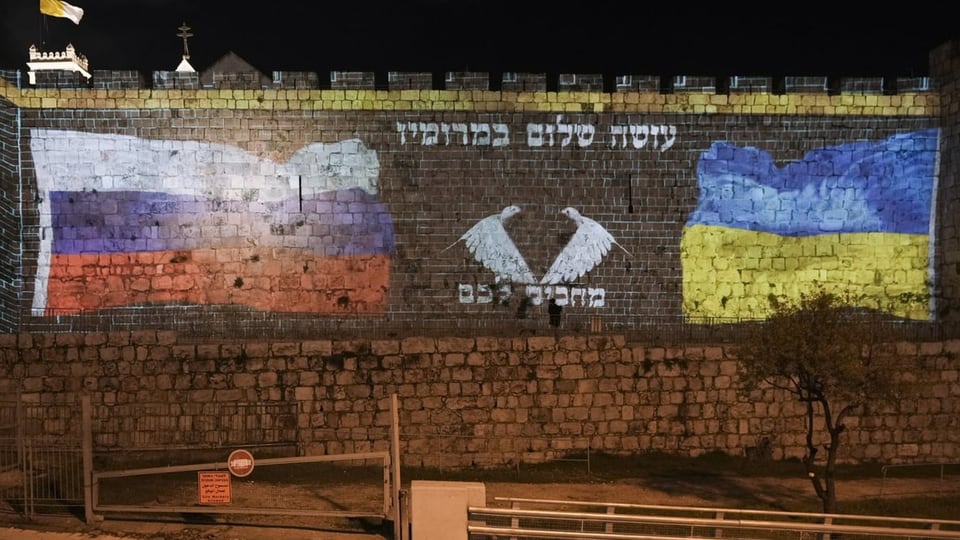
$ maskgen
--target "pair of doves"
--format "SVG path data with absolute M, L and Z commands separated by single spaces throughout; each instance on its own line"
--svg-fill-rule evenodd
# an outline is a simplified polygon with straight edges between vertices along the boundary
M 516 283 L 551 285 L 573 282 L 599 264 L 612 246 L 616 245 L 626 253 L 630 254 L 605 228 L 595 221 L 582 215 L 573 207 L 564 208 L 560 213 L 566 216 L 576 223 L 577 229 L 541 280 L 537 280 L 504 227 L 506 221 L 522 210 L 516 205 L 506 206 L 499 214 L 494 214 L 481 220 L 444 251 L 462 240 L 475 259 L 495 274 L 498 282 L 502 279 Z

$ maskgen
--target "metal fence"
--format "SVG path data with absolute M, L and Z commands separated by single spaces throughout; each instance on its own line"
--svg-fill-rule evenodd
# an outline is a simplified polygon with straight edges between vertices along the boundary
M 763 321 L 750 319 L 716 318 L 689 319 L 681 316 L 633 317 L 628 315 L 564 314 L 560 328 L 551 327 L 546 316 L 517 318 L 511 315 L 437 316 L 409 313 L 389 314 L 380 318 L 353 317 L 349 316 L 333 317 L 304 313 L 260 312 L 237 306 L 174 306 L 116 308 L 89 313 L 37 317 L 26 315 L 19 321 L 19 331 L 53 333 L 96 332 L 151 329 L 176 331 L 180 339 L 258 339 L 268 336 L 272 339 L 362 338 L 373 339 L 421 335 L 437 336 L 489 335 L 494 336 L 620 334 L 635 342 L 664 343 L 716 343 L 733 342 L 763 327 Z M 960 321 L 918 321 L 895 319 L 871 312 L 857 318 L 861 323 L 875 327 L 876 334 L 891 339 L 926 341 L 960 337 Z
M 285 447 L 282 452 L 297 453 L 296 403 L 219 403 L 199 405 L 181 404 L 133 404 L 91 407 L 86 419 L 80 403 L 24 403 L 18 395 L 0 400 L 0 513 L 15 514 L 30 518 L 39 515 L 83 515 L 85 508 L 84 477 L 83 426 L 89 424 L 91 445 L 100 464 L 141 460 L 153 450 L 168 459 L 179 450 L 225 449 L 232 446 Z
M 228 443 L 254 449 L 297 440 L 296 411 L 285 404 L 206 404 L 195 410 L 185 406 L 168 409 L 157 404 L 123 409 L 123 415 L 147 411 L 153 414 L 191 412 L 204 415 L 211 423 L 205 427 L 222 427 L 222 435 L 209 439 L 209 450 L 220 456 L 218 461 L 198 463 L 191 456 L 178 461 L 189 464 L 131 469 L 105 468 L 101 449 L 95 454 L 92 440 L 105 434 L 94 431 L 109 425 L 123 430 L 126 421 L 136 428 L 143 428 L 135 417 L 110 418 L 110 407 L 93 408 L 89 397 L 81 397 L 79 405 L 26 404 L 18 397 L 0 403 L 0 508 L 0 512 L 18 514 L 30 519 L 38 514 L 73 514 L 89 522 L 105 514 L 223 514 L 308 518 L 374 518 L 393 521 L 399 528 L 399 462 L 394 449 L 398 447 L 396 395 L 392 396 L 391 450 L 334 455 L 258 458 L 255 473 L 251 456 L 249 479 L 231 485 L 229 477 L 223 478 L 230 464 L 223 454 Z M 207 471 L 213 479 L 209 489 L 215 500 L 203 503 L 204 485 L 200 480 L 198 508 L 198 473 Z M 163 440 L 150 438 L 153 431 L 145 430 L 147 442 L 156 443 L 168 461 L 177 451 Z M 147 423 L 147 427 L 176 432 L 190 423 L 176 417 L 172 425 Z M 318 478 L 324 489 L 322 496 L 317 493 Z M 224 488 L 234 495 L 223 499 Z M 110 481 L 119 482 L 104 491 Z
M 470 540 L 505 538 L 525 539 L 576 538 L 580 540 L 636 540 L 656 538 L 709 538 L 818 539 L 843 538 L 847 540 L 960 539 L 960 521 L 884 517 L 876 516 L 802 513 L 703 507 L 667 506 L 509 498 L 496 498 L 510 507 L 469 507 L 468 512 L 468 534 Z
M 84 505 L 82 443 L 78 413 L 79 404 L 68 403 L 54 404 L 36 404 L 22 403 L 18 395 L 12 400 L 0 401 L 0 513 L 11 513 L 31 517 L 40 514 L 82 514 Z
M 222 448 L 241 445 L 298 447 L 299 437 L 297 422 L 298 409 L 296 402 L 213 402 L 209 403 L 129 403 L 95 406 L 93 415 L 94 445 L 96 451 L 102 454 L 118 451 L 125 452 L 132 449 L 145 452 L 185 449 Z

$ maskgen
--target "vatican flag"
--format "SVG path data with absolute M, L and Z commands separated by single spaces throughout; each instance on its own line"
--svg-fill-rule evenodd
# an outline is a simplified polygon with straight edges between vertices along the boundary
M 76 24 L 79 24 L 84 13 L 83 9 L 72 5 L 60 0 L 40 0 L 40 9 L 41 13 L 51 16 L 57 17 L 68 18 Z

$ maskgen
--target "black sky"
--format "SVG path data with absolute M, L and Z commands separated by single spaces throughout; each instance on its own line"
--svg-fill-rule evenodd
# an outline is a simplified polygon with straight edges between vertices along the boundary
M 176 68 L 183 50 L 177 28 L 185 21 L 194 35 L 189 42 L 192 64 L 200 71 L 231 50 L 266 73 L 276 70 L 328 72 L 332 70 L 369 71 L 509 71 L 543 73 L 594 73 L 668 75 L 744 75 L 927 76 L 929 51 L 947 41 L 960 38 L 960 26 L 940 3 L 865 4 L 768 2 L 761 4 L 726 2 L 706 4 L 596 0 L 575 2 L 444 0 L 338 0 L 274 0 L 269 2 L 202 0 L 67 0 L 86 11 L 80 24 L 39 15 L 39 0 L 0 0 L 0 69 L 24 69 L 30 44 L 53 51 L 70 42 L 89 59 L 91 69 L 134 69 L 145 73 Z

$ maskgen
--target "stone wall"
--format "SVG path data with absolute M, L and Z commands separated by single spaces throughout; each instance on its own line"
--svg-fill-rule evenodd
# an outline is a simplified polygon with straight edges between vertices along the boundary
M 960 43 L 952 42 L 943 45 L 931 53 L 931 73 L 935 75 L 941 87 L 942 110 L 941 123 L 943 144 L 941 148 L 940 185 L 937 201 L 937 227 L 940 239 L 935 257 L 938 262 L 937 286 L 941 292 L 940 317 L 955 319 L 960 310 L 960 252 L 956 248 L 960 240 L 960 184 L 957 180 L 960 169 L 960 149 L 946 141 L 956 140 L 960 131 L 960 68 Z
M 951 42 L 931 54 L 933 78 L 713 77 L 585 74 L 369 73 L 365 72 L 242 74 L 95 72 L 92 82 L 67 73 L 41 75 L 32 87 L 19 72 L 0 71 L 0 335 L 0 389 L 47 408 L 48 430 L 69 430 L 76 396 L 87 391 L 97 406 L 100 449 L 222 444 L 235 439 L 226 423 L 244 405 L 277 404 L 277 416 L 262 417 L 250 435 L 265 441 L 276 423 L 307 453 L 353 451 L 387 445 L 388 398 L 399 394 L 407 460 L 417 465 L 540 461 L 585 448 L 621 453 L 658 449 L 694 454 L 712 450 L 739 453 L 769 437 L 775 458 L 800 455 L 803 417 L 797 405 L 771 390 L 745 399 L 736 392 L 736 363 L 725 346 L 696 346 L 677 338 L 669 348 L 626 341 L 639 328 L 724 326 L 767 316 L 770 296 L 793 298 L 819 288 L 849 294 L 858 306 L 884 313 L 898 322 L 939 324 L 960 314 L 956 179 L 957 45 Z M 955 459 L 958 428 L 956 341 L 891 344 L 909 371 L 927 379 L 925 397 L 852 426 L 846 459 L 894 462 Z M 385 330 L 351 342 L 338 337 L 366 323 Z M 559 330 L 547 324 L 547 304 L 552 300 L 563 308 Z M 430 328 L 462 337 L 423 337 Z
M 20 304 L 17 291 L 22 289 L 21 252 L 21 216 L 14 206 L 20 197 L 18 169 L 21 157 L 18 128 L 18 118 L 21 111 L 0 100 L 0 199 L 6 201 L 0 211 L 0 305 L 7 309 L 0 309 L 0 328 L 5 329 L 16 328 L 19 320 L 18 309 L 10 309 Z M 0 71 L 0 78 L 9 73 Z
M 105 317 L 95 329 L 115 328 L 117 310 L 131 315 L 128 327 L 158 326 L 179 330 L 211 324 L 203 315 L 233 308 L 226 320 L 243 321 L 252 313 L 276 314 L 277 328 L 294 317 L 328 324 L 359 320 L 403 324 L 546 325 L 546 305 L 552 297 L 564 308 L 564 321 L 600 321 L 603 328 L 628 330 L 642 324 L 762 318 L 770 295 L 793 296 L 819 286 L 852 293 L 867 307 L 914 320 L 932 320 L 933 268 L 929 247 L 938 235 L 928 227 L 938 153 L 939 93 L 904 82 L 904 91 L 886 95 L 879 80 L 840 81 L 834 89 L 826 78 L 786 78 L 787 93 L 772 93 L 767 80 L 737 79 L 720 89 L 712 78 L 678 77 L 667 92 L 634 87 L 632 76 L 616 92 L 597 92 L 597 77 L 560 77 L 558 91 L 300 89 L 311 78 L 281 76 L 277 82 L 294 88 L 203 88 L 175 76 L 156 89 L 115 88 L 103 81 L 81 88 L 0 88 L 0 98 L 15 115 L 1 116 L 5 141 L 3 188 L 17 196 L 2 203 L 19 220 L 21 257 L 8 259 L 10 298 L 1 310 L 17 322 L 8 331 L 76 330 L 81 317 Z M 607 243 L 595 250 L 573 237 L 581 222 Z M 478 78 L 454 73 L 447 84 L 473 87 Z M 466 238 L 486 218 L 504 227 Z M 117 74 L 119 86 L 135 80 L 126 72 Z M 521 213 L 504 218 L 500 213 L 515 205 Z
M 0 335 L 0 392 L 11 395 L 22 391 L 22 402 L 44 408 L 48 430 L 66 432 L 79 426 L 72 403 L 82 394 L 90 395 L 94 411 L 94 442 L 97 452 L 216 448 L 230 441 L 230 424 L 218 415 L 251 403 L 294 411 L 295 418 L 251 419 L 264 431 L 248 434 L 249 441 L 265 442 L 267 431 L 291 428 L 301 453 L 320 454 L 386 449 L 389 443 L 392 395 L 398 396 L 401 448 L 404 464 L 447 467 L 480 466 L 538 462 L 589 450 L 625 455 L 657 450 L 693 456 L 713 451 L 743 455 L 769 438 L 772 459 L 796 458 L 804 454 L 804 408 L 784 393 L 770 388 L 745 397 L 738 390 L 737 363 L 728 346 L 661 347 L 627 342 L 622 335 L 573 336 L 442 338 L 414 337 L 380 340 L 286 342 L 282 341 L 188 343 L 169 332 L 138 331 L 133 333 Z M 899 342 L 882 347 L 884 353 L 900 357 L 905 372 L 916 374 L 921 391 L 892 410 L 870 410 L 863 418 L 849 418 L 842 456 L 845 461 L 894 463 L 958 461 L 960 454 L 960 341 L 917 343 Z

